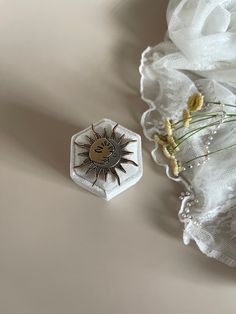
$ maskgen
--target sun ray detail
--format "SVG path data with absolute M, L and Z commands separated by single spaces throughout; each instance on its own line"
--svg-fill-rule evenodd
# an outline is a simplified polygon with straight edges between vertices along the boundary
M 75 142 L 75 145 L 80 149 L 87 149 L 83 152 L 78 152 L 78 156 L 85 157 L 81 164 L 74 167 L 75 169 L 84 167 L 89 166 L 84 174 L 89 174 L 90 172 L 94 172 L 94 180 L 91 186 L 94 186 L 99 179 L 104 179 L 105 183 L 107 181 L 108 175 L 112 175 L 116 180 L 119 186 L 121 182 L 117 169 L 118 170 L 126 174 L 126 171 L 122 165 L 123 164 L 130 164 L 137 167 L 139 165 L 134 161 L 123 156 L 132 155 L 134 152 L 123 149 L 136 140 L 128 140 L 124 141 L 125 134 L 120 135 L 116 134 L 116 130 L 119 124 L 116 124 L 112 129 L 109 135 L 105 127 L 101 134 L 96 131 L 93 124 L 91 127 L 93 133 L 94 139 L 90 136 L 86 135 L 86 137 L 89 143 L 79 143 Z

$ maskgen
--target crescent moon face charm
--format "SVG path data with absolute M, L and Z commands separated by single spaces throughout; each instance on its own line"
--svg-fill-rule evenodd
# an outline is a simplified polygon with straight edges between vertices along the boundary
M 114 150 L 114 148 L 112 144 L 105 138 L 99 138 L 101 139 L 97 139 L 91 146 L 89 152 L 89 158 L 94 162 L 102 165 L 108 161 Z
M 100 134 L 94 130 L 94 126 L 92 124 L 93 137 L 87 136 L 89 143 L 75 143 L 79 148 L 85 150 L 78 155 L 83 156 L 85 157 L 82 163 L 74 168 L 87 167 L 86 174 L 90 172 L 94 172 L 95 178 L 93 185 L 95 184 L 102 174 L 105 182 L 109 173 L 115 178 L 120 186 L 120 179 L 117 173 L 117 169 L 125 173 L 127 172 L 122 165 L 129 163 L 137 167 L 138 165 L 133 161 L 124 157 L 131 154 L 134 153 L 125 149 L 130 142 L 136 142 L 136 140 L 124 140 L 124 134 L 119 136 L 116 133 L 116 129 L 118 125 L 117 123 L 113 128 L 110 135 L 107 132 L 105 128 L 103 134 Z

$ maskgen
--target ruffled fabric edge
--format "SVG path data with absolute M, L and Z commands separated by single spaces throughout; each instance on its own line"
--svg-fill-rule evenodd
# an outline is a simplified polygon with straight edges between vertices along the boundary
M 229 256 L 226 255 L 221 252 L 216 250 L 212 248 L 203 241 L 207 238 L 205 237 L 212 237 L 207 231 L 202 228 L 196 227 L 191 221 L 184 221 L 180 218 L 180 214 L 185 203 L 187 199 L 183 199 L 179 211 L 179 218 L 180 222 L 184 223 L 183 240 L 184 244 L 188 245 L 192 239 L 194 241 L 201 252 L 211 258 L 213 258 L 231 267 L 236 267 L 236 261 Z M 149 47 L 142 53 L 141 60 L 139 70 L 141 76 L 140 83 L 140 91 L 142 100 L 148 105 L 148 109 L 142 114 L 140 122 L 145 136 L 148 140 L 154 142 L 153 138 L 150 137 L 145 127 L 145 122 L 146 118 L 152 111 L 156 110 L 156 107 L 152 100 L 144 96 L 144 82 L 145 78 L 142 70 L 144 67 L 144 63 L 145 55 L 153 48 Z M 154 143 L 154 147 L 151 153 L 152 157 L 155 163 L 156 163 L 160 166 L 164 167 L 167 177 L 174 181 L 182 184 L 186 190 L 190 193 L 192 192 L 190 184 L 181 177 L 173 177 L 170 170 L 168 164 L 159 162 L 156 157 L 157 148 Z

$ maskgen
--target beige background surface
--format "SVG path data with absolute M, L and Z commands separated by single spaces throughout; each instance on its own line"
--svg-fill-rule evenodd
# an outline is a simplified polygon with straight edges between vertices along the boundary
M 149 144 L 144 140 L 144 177 L 135 187 L 108 203 L 93 196 L 75 185 L 69 178 L 69 142 L 72 135 L 93 122 L 105 117 L 115 120 L 134 131 L 141 133 L 139 119 L 146 106 L 140 100 L 138 90 L 139 82 L 138 65 L 141 51 L 148 45 L 153 45 L 162 39 L 165 29 L 165 13 L 167 1 L 147 0 L 39 0 L 1 0 L 0 6 L 0 204 L 0 314 L 151 314 L 194 313 L 218 314 L 235 312 L 236 271 L 207 258 L 193 247 L 185 247 L 182 243 L 182 225 L 177 221 L 178 195 L 182 188 L 166 179 L 163 170 L 155 166 L 148 153 Z

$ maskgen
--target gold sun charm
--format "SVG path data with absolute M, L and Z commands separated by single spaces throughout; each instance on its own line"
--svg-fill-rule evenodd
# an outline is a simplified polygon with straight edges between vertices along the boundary
M 133 161 L 129 159 L 125 158 L 125 156 L 134 153 L 125 149 L 129 143 L 137 141 L 135 140 L 131 140 L 123 141 L 125 133 L 118 137 L 115 131 L 119 124 L 116 124 L 113 128 L 110 135 L 108 135 L 105 127 L 102 135 L 95 131 L 92 124 L 93 137 L 86 136 L 89 143 L 80 143 L 74 142 L 78 147 L 84 149 L 85 151 L 78 154 L 80 156 L 86 157 L 85 158 L 82 163 L 74 168 L 78 168 L 82 167 L 87 166 L 86 174 L 93 171 L 95 175 L 95 182 L 94 180 L 93 185 L 96 183 L 100 175 L 103 175 L 106 182 L 108 173 L 112 174 L 116 178 L 119 185 L 120 185 L 120 179 L 117 173 L 117 169 L 125 173 L 127 171 L 123 168 L 122 164 L 129 163 L 137 167 L 139 165 Z

